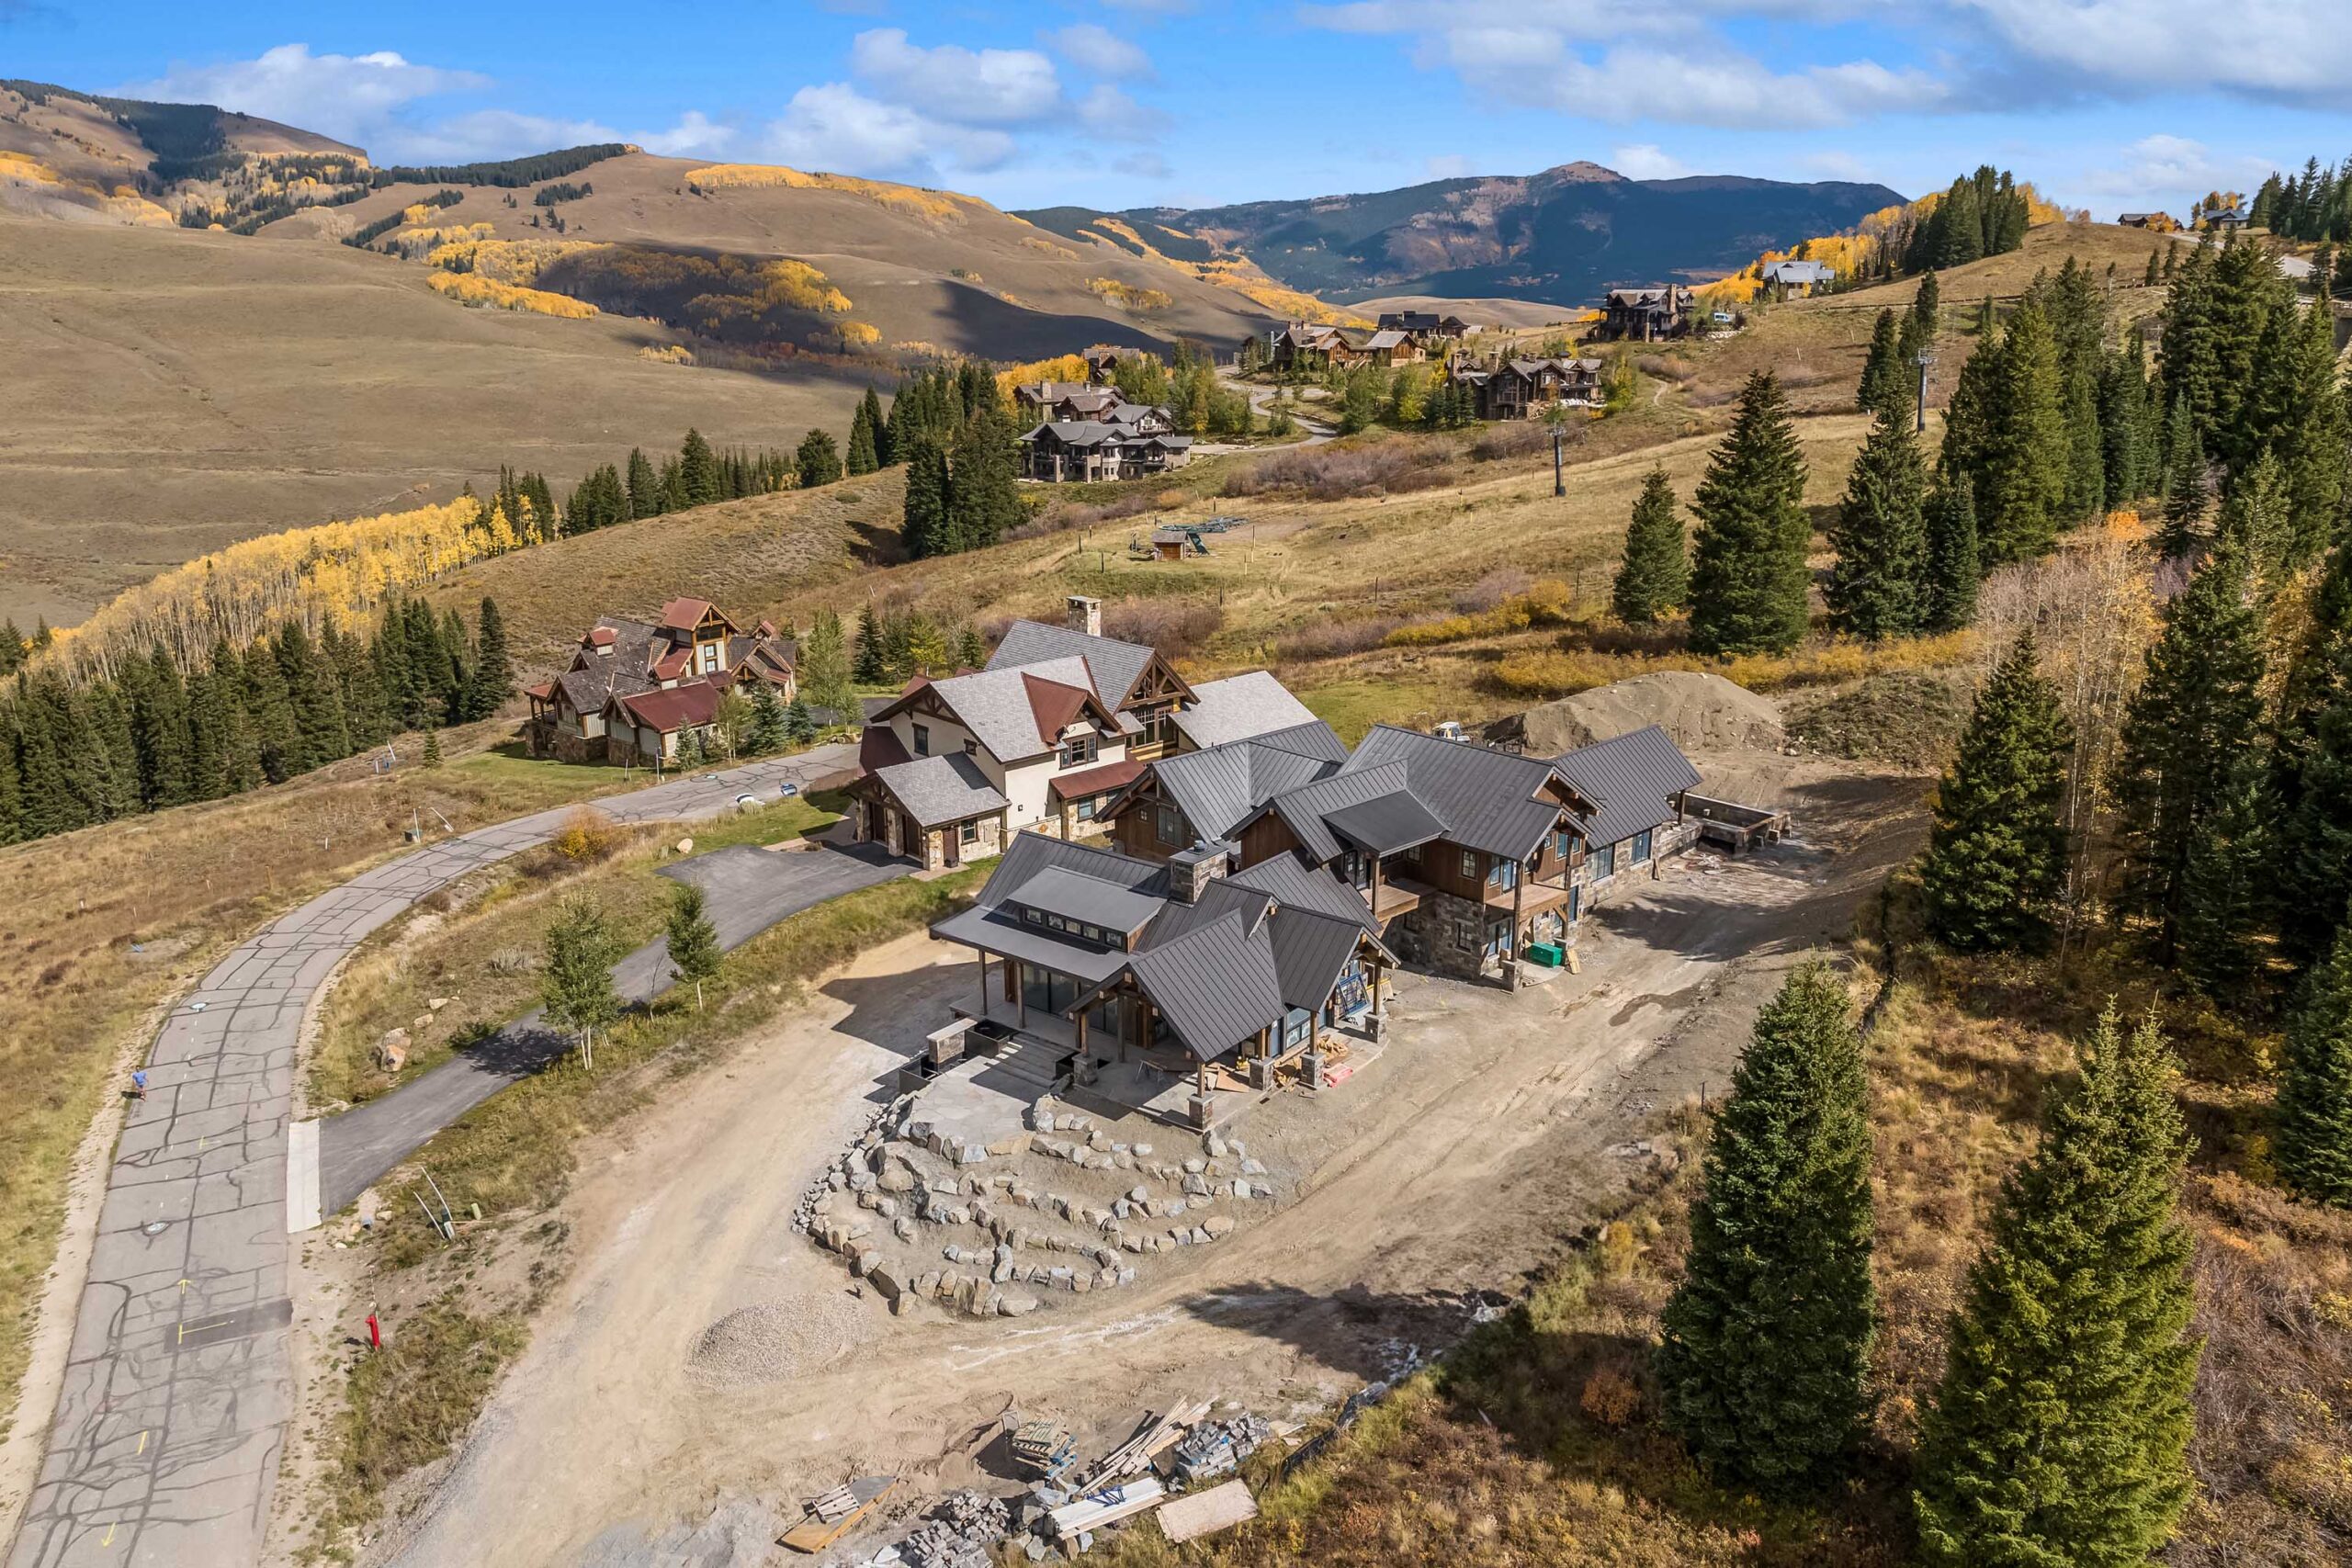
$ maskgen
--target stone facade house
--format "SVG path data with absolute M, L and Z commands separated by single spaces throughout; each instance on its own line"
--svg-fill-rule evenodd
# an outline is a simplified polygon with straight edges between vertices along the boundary
M 1449 367 L 1449 379 L 1472 390 L 1479 420 L 1495 421 L 1537 417 L 1555 407 L 1588 409 L 1600 407 L 1604 399 L 1601 382 L 1604 362 L 1595 357 L 1557 356 L 1536 358 L 1509 358 L 1487 367 L 1461 362 Z
M 1064 397 L 1059 404 L 1051 405 L 1046 418 L 1021 437 L 1021 472 L 1023 478 L 1047 482 L 1072 480 L 1114 480 L 1141 477 L 1184 467 L 1190 460 L 1194 438 L 1176 432 L 1172 413 L 1165 406 L 1129 404 L 1106 389 L 1081 389 L 1085 398 Z M 1096 412 L 1068 417 L 1053 411 L 1082 402 Z
M 1692 328 L 1695 296 L 1693 290 L 1683 285 L 1664 285 L 1649 287 L 1612 288 L 1605 295 L 1600 336 L 1619 341 L 1656 341 L 1682 336 Z
M 1321 1048 L 1335 1032 L 1377 1035 L 1384 975 L 1396 960 L 1346 890 L 1292 873 L 1228 874 L 1222 856 L 1154 863 L 1028 831 L 1014 837 L 973 906 L 935 924 L 933 936 L 970 949 L 978 964 L 975 987 L 953 1010 L 984 1039 L 1047 1058 L 1049 1078 L 1186 1125 L 1210 1126 L 1291 1073 L 1310 1087 L 1321 1087 Z

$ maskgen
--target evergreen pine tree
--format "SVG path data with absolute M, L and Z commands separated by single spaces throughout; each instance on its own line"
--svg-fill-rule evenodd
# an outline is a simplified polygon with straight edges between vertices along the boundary
M 1928 607 L 1926 468 L 1916 438 L 1909 397 L 1896 392 L 1878 406 L 1878 415 L 1852 468 L 1846 495 L 1828 533 L 1837 558 L 1825 590 L 1831 626 L 1841 633 L 1871 641 L 1917 634 L 1926 622 Z
M 1909 378 L 1899 357 L 1900 329 L 1893 308 L 1882 309 L 1877 318 L 1858 387 L 1857 400 L 1860 412 L 1873 413 L 1881 412 L 1891 395 L 1903 395 L 1907 400 Z
M 674 886 L 666 929 L 666 953 L 677 983 L 691 983 L 695 988 L 696 1011 L 703 1010 L 703 982 L 718 976 L 722 958 L 715 925 L 707 913 L 707 896 L 699 885 L 683 880 Z
M 2050 549 L 2066 504 L 2071 440 L 2054 339 L 2045 315 L 2029 301 L 2011 317 L 1987 383 L 1982 445 L 1974 455 L 1973 488 L 1983 558 L 1993 564 L 2033 558 Z
M 872 390 L 869 387 L 867 399 L 859 403 L 853 417 L 845 457 L 845 468 L 848 475 L 854 477 L 876 471 L 879 466 L 876 446 L 876 434 L 872 421 Z
M 1951 1329 L 1947 1371 L 1920 1433 L 1914 1495 L 1923 1561 L 1953 1568 L 2052 1568 L 2059 1564 L 2140 1564 L 2167 1540 L 2193 1489 L 2185 1456 L 2199 1345 L 2189 1335 L 2191 1238 L 2174 1211 L 2189 1143 L 2173 1089 L 2174 1059 L 2151 1018 L 2127 1037 L 2109 1012 L 2080 1052 L 2080 1076 L 2047 1109 L 2039 1149 L 2010 1175 Z
M 24 662 L 29 651 L 27 641 L 12 617 L 0 626 L 0 676 L 13 674 Z
M 1939 279 L 1932 267 L 1921 273 L 1909 315 L 1917 324 L 1922 344 L 1931 344 L 1939 322 L 1940 294 Z
M 802 489 L 817 488 L 835 482 L 842 476 L 842 459 L 833 437 L 824 430 L 812 428 L 805 434 L 797 450 L 795 458 L 799 485 Z
M 2275 457 L 2265 449 L 2247 468 L 2232 475 L 2216 523 L 2215 536 L 2218 546 L 2243 552 L 2249 579 L 2258 598 L 2267 604 L 2291 570 L 2295 549 L 2294 525 L 2283 470 Z
M 1698 518 L 1691 577 L 1691 648 L 1703 654 L 1786 653 L 1803 637 L 1807 625 L 1809 520 L 1802 503 L 1806 473 L 1801 449 L 1776 380 L 1768 369 L 1748 376 L 1732 427 L 1711 458 L 1693 507 Z
M 860 403 L 872 435 L 876 461 L 878 468 L 892 466 L 898 459 L 898 454 L 893 448 L 892 433 L 879 398 L 874 388 L 869 384 Z
M 619 1017 L 621 1001 L 613 986 L 611 970 L 623 950 L 597 905 L 582 897 L 566 902 L 546 933 L 541 997 L 547 1022 L 577 1035 L 583 1064 L 593 1068 L 594 1036 Z
M 197 801 L 214 799 L 233 792 L 231 769 L 232 713 L 236 703 L 229 682 L 220 673 L 225 662 L 232 660 L 224 642 L 216 644 L 209 665 L 187 682 L 188 798 Z
M 979 548 L 997 544 L 1023 520 L 1013 458 L 1012 432 L 1001 415 L 989 407 L 969 423 L 956 440 L 951 465 L 952 481 L 949 493 L 949 529 L 957 549 Z
M 977 628 L 970 622 L 965 622 L 958 631 L 954 658 L 958 668 L 969 671 L 978 671 L 987 663 L 988 651 L 985 641 Z
M 2225 545 L 2171 604 L 2165 631 L 2148 653 L 2146 677 L 2131 700 L 2122 731 L 2117 789 L 2123 833 L 2133 850 L 2134 887 L 2141 906 L 2158 916 L 2158 958 L 2168 966 L 2176 958 L 2185 878 L 2192 848 L 2227 780 L 2232 758 L 2255 737 L 2262 716 L 2263 650 L 2259 620 L 2248 601 L 2245 556 L 2235 545 Z
M 299 771 L 307 771 L 350 755 L 351 746 L 340 700 L 336 672 L 323 661 L 299 621 L 289 621 L 281 627 L 276 644 L 277 659 L 284 676 L 300 747 Z
M 1652 468 L 1633 509 L 1626 534 L 1623 557 L 1612 588 L 1612 610 L 1621 620 L 1638 625 L 1653 623 L 1688 602 L 1690 572 L 1683 525 L 1673 487 L 1661 468 Z
M 1927 539 L 1927 561 L 1922 595 L 1922 631 L 1944 634 L 1961 629 L 1973 622 L 1981 578 L 1977 536 L 1972 501 L 1966 487 L 1959 485 L 1939 485 L 1930 493 L 1922 510 Z
M 874 606 L 870 601 L 860 607 L 854 670 L 854 682 L 870 686 L 882 684 L 888 678 L 881 629 Z
M 151 811 L 195 800 L 190 764 L 191 739 L 185 686 L 175 664 L 159 644 L 146 661 L 146 678 L 133 695 L 134 734 L 143 805 Z
M 240 661 L 243 683 L 243 706 L 250 720 L 262 773 L 271 783 L 280 783 L 302 770 L 303 747 L 282 665 L 271 642 L 263 639 L 250 646 Z
M 2099 416 L 2096 377 L 2087 367 L 2068 373 L 2064 379 L 2064 404 L 2063 413 L 2067 446 L 2064 507 L 2061 520 L 2067 525 L 2075 525 L 2101 515 L 2107 505 L 2105 431 Z
M 438 768 L 443 762 L 443 753 L 439 739 L 439 729 L 437 725 L 429 722 L 425 729 L 421 760 L 424 766 L 430 768 Z
M 805 746 L 814 741 L 819 732 L 817 723 L 808 705 L 797 694 L 785 714 L 786 733 L 790 743 L 797 746 Z
M 747 742 L 747 750 L 753 755 L 771 754 L 784 750 L 788 739 L 784 704 L 774 686 L 763 681 L 754 683 L 752 694 L 752 720 Z
M 2054 691 L 2039 671 L 2033 638 L 2023 633 L 1979 693 L 1952 765 L 1940 782 L 1929 846 L 1921 872 L 1928 924 L 1939 939 L 1958 950 L 2016 948 L 2038 939 L 2047 927 L 2047 908 L 2063 886 L 2065 842 L 2059 814 L 2072 736 Z
M 2245 998 L 2266 961 L 2262 938 L 2272 919 L 2276 845 L 2272 827 L 2278 814 L 2261 752 L 2245 750 L 2232 765 L 2190 847 L 2182 884 L 2178 929 L 2180 966 L 2202 992 L 2223 1006 L 2235 1006 Z
M 1702 1193 L 1692 1208 L 1687 1274 L 1664 1311 L 1656 1364 L 1668 1421 L 1716 1478 L 1780 1494 L 1826 1478 L 1854 1440 L 1865 1405 L 1864 1386 L 1878 1313 L 1870 1269 L 1873 1225 L 1864 1060 L 1845 986 L 1825 964 L 1800 968 L 1758 1015 L 1705 1156 Z
M 684 506 L 699 506 L 712 503 L 723 499 L 717 458 L 707 442 L 696 429 L 690 428 L 684 438 L 678 459 L 678 483 L 680 495 Z
M 2290 1022 L 2281 1058 L 2275 1116 L 2274 1158 L 2290 1188 L 2307 1200 L 2338 1208 L 2352 1208 L 2352 922 L 2341 929 L 2330 954 L 2307 976 Z
M 902 543 L 909 557 L 922 558 L 954 553 L 959 547 L 951 515 L 951 482 L 946 453 L 928 433 L 914 436 L 908 454 L 902 524 Z
M 465 704 L 468 720 L 490 718 L 513 694 L 514 686 L 502 615 L 493 598 L 485 594 L 480 605 L 474 665 L 470 672 Z
M 2298 313 L 2290 307 L 2275 313 L 2283 324 L 2273 359 L 2266 362 L 2265 424 L 2269 452 L 2279 464 L 2290 523 L 2287 564 L 2299 565 L 2319 558 L 2341 530 L 2352 472 L 2347 472 L 2347 404 L 2336 367 L 2332 310 L 2317 306 Z
M 658 515 L 662 508 L 660 479 L 654 467 L 641 448 L 632 448 L 628 462 L 626 486 L 629 518 L 639 519 Z
M 2280 837 L 2281 935 L 2291 956 L 2310 964 L 2327 953 L 2345 917 L 2346 889 L 2352 886 L 2352 626 L 2323 626 L 2291 674 L 2278 737 L 2280 791 L 2288 823 Z M 2352 563 L 2352 552 L 2339 547 L 2330 577 L 2339 581 Z

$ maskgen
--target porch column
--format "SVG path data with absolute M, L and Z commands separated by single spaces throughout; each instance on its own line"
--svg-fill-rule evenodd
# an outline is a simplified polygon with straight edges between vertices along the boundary
M 1084 1084 L 1093 1083 L 1096 1075 L 1089 1049 L 1089 1029 L 1087 1010 L 1082 1009 L 1076 1014 L 1076 1062 L 1073 1075 L 1075 1081 Z
M 1371 901 L 1375 927 L 1379 924 L 1378 908 L 1382 881 L 1383 856 L 1375 853 L 1372 858 L 1371 879 Z
M 984 950 L 976 949 L 978 964 L 979 992 L 979 1011 L 981 1019 L 986 1020 L 989 1009 L 987 954 Z

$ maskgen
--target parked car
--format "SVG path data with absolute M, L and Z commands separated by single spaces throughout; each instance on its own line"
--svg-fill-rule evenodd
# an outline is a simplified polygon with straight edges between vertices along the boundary
M 781 784 L 778 789 L 778 800 L 789 800 L 801 795 L 801 786 L 796 783 L 787 781 Z

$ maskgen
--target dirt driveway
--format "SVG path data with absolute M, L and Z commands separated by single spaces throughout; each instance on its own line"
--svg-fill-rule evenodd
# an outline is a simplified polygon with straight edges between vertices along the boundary
M 1620 1201 L 1635 1163 L 1608 1151 L 1666 1106 L 1726 1081 L 1754 1010 L 1804 952 L 1848 934 L 1860 901 L 1918 841 L 1920 782 L 1829 763 L 1773 758 L 1708 771 L 1710 786 L 1780 799 L 1797 814 L 1799 840 L 1737 863 L 1694 856 L 1605 910 L 1585 948 L 1585 972 L 1515 996 L 1413 976 L 1399 983 L 1388 1050 L 1319 1102 L 1293 1096 L 1261 1108 L 1243 1134 L 1281 1178 L 1283 1205 L 1113 1295 L 1080 1298 L 1019 1323 L 890 1317 L 876 1300 L 852 1297 L 840 1265 L 789 1228 L 796 1199 L 878 1102 L 878 1084 L 971 981 L 971 966 L 918 936 L 871 953 L 810 1008 L 648 1119 L 566 1201 L 582 1259 L 465 1449 L 408 1522 L 368 1556 L 414 1565 L 637 1562 L 647 1533 L 746 1500 L 782 1504 L 853 1472 L 899 1468 L 924 1492 L 977 1481 L 969 1439 L 1011 1404 L 1058 1414 L 1095 1442 L 1181 1396 L 1238 1396 L 1270 1416 L 1319 1404 L 1409 1364 L 1461 1332 L 1481 1292 L 1511 1292 Z M 754 1307 L 770 1313 L 763 1373 L 717 1379 L 697 1369 L 697 1349 L 712 1325 Z

